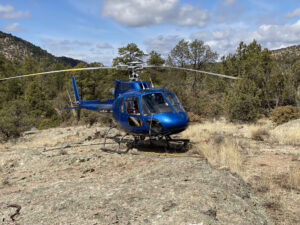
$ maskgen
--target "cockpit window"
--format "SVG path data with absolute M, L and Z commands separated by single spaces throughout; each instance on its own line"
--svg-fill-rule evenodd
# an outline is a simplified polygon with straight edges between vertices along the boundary
M 143 96 L 142 97 L 142 103 L 143 111 L 144 115 L 157 114 L 161 113 L 165 113 L 172 112 L 172 110 L 171 108 L 166 101 L 161 93 L 153 93 L 151 94 L 147 94 Z
M 185 112 L 184 108 L 182 106 L 177 97 L 174 93 L 168 92 L 166 92 L 164 93 L 166 97 L 177 113 L 178 112 Z

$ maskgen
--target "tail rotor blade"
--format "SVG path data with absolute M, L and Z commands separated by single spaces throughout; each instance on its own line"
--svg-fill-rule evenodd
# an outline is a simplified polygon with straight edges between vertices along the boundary
M 75 111 L 73 103 L 70 95 L 69 91 L 67 91 L 68 96 L 70 105 L 72 109 L 71 110 L 73 115 L 75 116 L 76 115 L 76 111 Z

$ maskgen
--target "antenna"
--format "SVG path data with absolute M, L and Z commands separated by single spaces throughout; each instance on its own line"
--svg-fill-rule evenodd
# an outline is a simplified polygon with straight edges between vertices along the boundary
M 151 88 L 154 88 L 154 86 L 150 75 L 150 78 Z

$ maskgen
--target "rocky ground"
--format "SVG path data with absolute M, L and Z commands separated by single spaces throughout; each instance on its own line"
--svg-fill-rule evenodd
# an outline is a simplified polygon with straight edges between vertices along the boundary
M 97 224 L 200 224 L 204 225 L 213 224 L 273 224 L 266 213 L 265 201 L 261 199 L 253 192 L 253 188 L 236 175 L 226 170 L 219 170 L 212 168 L 201 154 L 194 155 L 192 150 L 185 153 L 179 153 L 171 155 L 158 154 L 153 151 L 148 152 L 133 150 L 126 154 L 119 154 L 103 152 L 97 144 L 103 142 L 104 128 L 79 126 L 71 128 L 60 128 L 29 132 L 23 137 L 11 142 L 2 144 L 0 148 L 0 224 Z

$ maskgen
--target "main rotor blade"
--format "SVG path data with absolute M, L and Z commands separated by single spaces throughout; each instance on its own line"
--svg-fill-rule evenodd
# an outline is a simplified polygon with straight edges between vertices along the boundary
M 22 78 L 29 77 L 37 76 L 41 75 L 45 75 L 57 73 L 67 72 L 82 71 L 93 70 L 110 69 L 116 69 L 116 67 L 88 67 L 86 68 L 77 68 L 69 69 L 59 70 L 44 72 L 35 73 L 23 75 L 14 76 L 14 77 L 1 78 L 0 81 L 4 81 L 6 80 Z
M 200 73 L 216 76 L 225 78 L 232 79 L 236 80 L 241 79 L 241 78 L 230 76 L 222 74 L 215 73 L 203 71 L 193 69 L 177 67 L 169 66 L 144 66 L 144 68 L 164 68 L 169 69 L 182 70 L 187 71 Z

